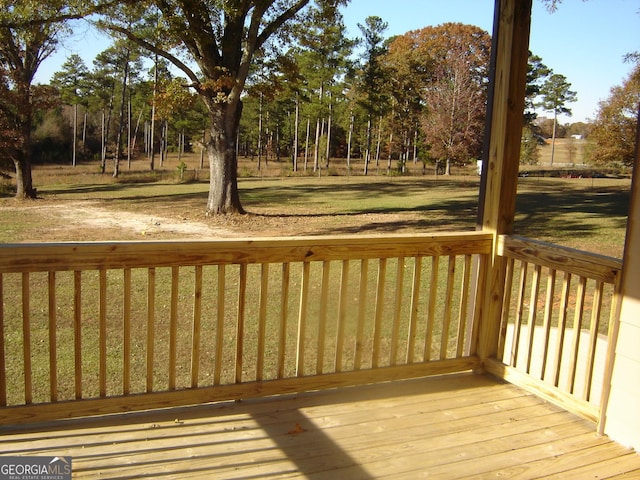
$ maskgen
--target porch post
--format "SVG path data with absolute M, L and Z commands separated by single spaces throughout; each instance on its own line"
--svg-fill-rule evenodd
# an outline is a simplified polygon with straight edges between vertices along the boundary
M 486 278 L 480 279 L 479 286 L 484 292 L 480 313 L 481 323 L 478 341 L 478 355 L 483 360 L 496 356 L 505 276 L 505 262 L 495 254 L 499 234 L 512 234 L 514 221 L 520 147 L 523 123 L 526 77 L 528 61 L 532 0 L 496 0 L 495 5 L 493 54 L 495 65 L 493 69 L 487 119 L 489 124 L 485 134 L 485 149 L 481 184 L 479 226 L 484 231 L 493 233 L 493 253 Z
M 605 384 L 605 389 L 610 388 L 608 398 L 603 398 L 600 431 L 604 428 L 604 432 L 615 441 L 640 451 L 640 411 L 637 407 L 640 403 L 640 106 L 639 108 L 636 135 L 636 147 L 629 214 L 627 224 L 627 231 L 623 258 L 622 285 L 621 289 L 622 295 L 619 322 L 613 326 L 615 332 L 612 338 L 613 362 L 609 385 Z

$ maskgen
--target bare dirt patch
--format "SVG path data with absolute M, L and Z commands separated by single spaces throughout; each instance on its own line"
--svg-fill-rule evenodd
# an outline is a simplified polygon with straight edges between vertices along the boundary
M 13 205 L 16 215 L 25 215 L 34 214 L 41 218 L 48 219 L 40 224 L 40 236 L 44 242 L 54 240 L 61 241 L 125 240 L 152 238 L 159 239 L 184 238 L 195 238 L 208 239 L 228 236 L 232 233 L 220 226 L 197 221 L 178 216 L 173 217 L 112 209 L 93 201 L 60 202 L 35 202 L 28 206 Z
M 326 212 L 300 212 L 284 215 L 280 212 L 266 208 L 244 215 L 228 215 L 208 217 L 198 210 L 191 208 L 178 209 L 161 208 L 144 211 L 134 211 L 103 201 L 71 201 L 39 200 L 32 202 L 16 202 L 6 198 L 0 205 L 0 209 L 21 225 L 21 235 L 11 236 L 10 225 L 5 225 L 4 241 L 13 242 L 165 240 L 208 240 L 224 238 L 320 235 L 325 234 L 349 234 L 414 230 L 426 227 L 416 214 L 408 213 L 374 213 L 345 215 Z

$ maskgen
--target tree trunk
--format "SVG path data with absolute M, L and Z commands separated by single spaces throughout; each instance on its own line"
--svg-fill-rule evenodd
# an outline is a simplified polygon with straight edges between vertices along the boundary
M 380 153 L 381 145 L 382 120 L 380 116 L 379 121 L 377 138 L 376 147 L 376 155 L 375 160 L 376 168 L 379 168 Z
M 368 173 L 368 165 L 370 160 L 371 140 L 371 116 L 369 116 L 367 124 L 366 137 L 366 145 L 364 163 L 364 175 L 366 176 Z
M 15 198 L 23 200 L 24 199 L 32 199 L 36 198 L 37 192 L 33 187 L 30 157 L 28 153 L 25 156 L 25 150 L 28 152 L 24 147 L 19 154 L 20 158 L 14 158 L 14 163 L 16 174 L 16 193 Z
M 202 146 L 200 154 L 200 169 L 203 169 L 204 165 L 204 155 L 206 148 L 206 130 L 203 130 L 202 139 Z
M 118 127 L 115 144 L 114 170 L 113 175 L 114 179 L 119 176 L 120 166 L 120 160 L 122 152 L 122 137 L 124 132 L 125 122 L 124 116 L 125 114 L 125 109 L 127 94 L 127 86 L 129 71 L 129 51 L 127 51 L 123 75 L 121 98 L 118 122 Z
M 320 128 L 320 120 L 318 117 L 316 125 L 316 132 L 314 150 L 314 162 L 313 171 L 317 173 L 319 166 L 319 156 Z
M 309 143 L 310 133 L 310 118 L 307 118 L 306 133 L 305 147 L 304 162 L 304 170 L 306 173 L 308 166 Z
M 76 161 L 77 139 L 77 120 L 78 106 L 77 101 L 74 105 L 73 116 L 73 127 L 72 156 L 72 166 L 76 167 Z
M 108 113 L 106 117 L 106 124 L 104 125 L 103 140 L 102 156 L 101 161 L 101 172 L 103 175 L 106 171 L 107 152 L 108 146 L 108 141 L 110 129 L 111 119 L 113 109 L 114 105 L 115 89 L 115 81 L 112 86 L 109 102 L 108 109 Z M 104 116 L 104 109 L 103 114 Z
M 554 111 L 553 131 L 552 132 L 552 146 L 551 151 L 550 166 L 553 166 L 555 151 L 556 130 L 557 126 L 557 111 Z
M 168 124 L 167 120 L 164 120 L 161 127 L 160 150 L 160 166 L 164 168 L 164 163 L 167 157 L 168 149 Z
M 128 169 L 131 169 L 131 164 L 132 142 L 132 110 L 131 99 L 129 98 L 127 109 L 127 165 Z
M 87 123 L 88 117 L 88 113 L 85 105 L 84 109 L 84 113 L 83 130 L 82 139 L 83 149 L 85 148 L 86 140 Z
M 211 123 L 211 135 L 207 145 L 207 152 L 210 164 L 210 182 L 206 213 L 207 215 L 245 213 L 241 205 L 237 182 L 237 159 L 235 147 L 242 107 L 240 103 L 236 109 L 229 105 L 212 103 L 209 107 Z
M 351 170 L 351 151 L 352 139 L 354 123 L 354 117 L 352 112 L 350 115 L 350 121 L 348 134 L 347 151 L 347 157 L 346 161 L 347 167 L 347 173 L 350 174 Z
M 327 134 L 326 139 L 327 137 L 326 152 L 326 168 L 328 173 L 330 160 L 330 156 L 331 150 L 330 151 L 331 137 L 332 115 L 331 92 L 330 94 L 329 113 L 327 123 Z
M 388 174 L 391 170 L 392 156 L 393 134 L 393 131 L 390 132 L 389 141 L 388 161 L 387 164 L 387 170 Z
M 298 167 L 297 169 L 298 151 L 298 146 L 299 138 L 298 140 L 299 130 L 299 110 L 300 112 L 298 95 L 296 92 L 295 111 L 295 121 L 294 130 L 293 153 L 293 171 L 297 173 Z
M 106 166 L 106 152 L 105 129 L 105 113 L 103 108 L 101 115 L 101 173 L 104 173 Z
M 258 154 L 258 163 L 257 167 L 259 173 L 261 170 L 262 146 L 262 117 L 263 95 L 260 91 L 259 112 L 258 138 L 257 144 Z
M 155 165 L 155 152 L 154 141 L 156 113 L 156 102 L 158 83 L 158 56 L 156 53 L 154 64 L 154 81 L 152 101 L 151 118 L 151 122 L 149 136 L 149 158 L 150 170 L 154 171 Z

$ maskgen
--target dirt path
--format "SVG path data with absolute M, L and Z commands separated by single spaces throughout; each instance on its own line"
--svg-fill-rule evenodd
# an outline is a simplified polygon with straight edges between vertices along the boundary
M 213 222 L 207 223 L 184 217 L 177 216 L 173 217 L 110 209 L 101 205 L 101 202 L 85 201 L 63 202 L 65 203 L 47 202 L 41 203 L 37 201 L 30 205 L 4 205 L 3 209 L 11 210 L 17 221 L 21 219 L 39 219 L 30 240 L 42 239 L 42 241 L 86 241 L 119 240 L 170 239 L 210 239 L 235 236 L 231 231 Z
M 118 212 L 87 203 L 75 205 L 70 210 L 67 204 L 64 209 L 60 208 L 58 213 L 63 221 L 73 224 L 80 228 L 121 229 L 143 236 L 147 235 L 152 236 L 184 236 L 188 237 L 197 236 L 206 238 L 228 236 L 232 233 L 219 227 L 187 219 L 182 220 L 155 215 L 129 212 Z
M 373 233 L 412 231 L 427 229 L 432 232 L 438 228 L 415 212 L 371 213 L 347 215 L 328 212 L 309 212 L 298 210 L 297 214 L 283 214 L 278 210 L 263 208 L 247 215 L 206 217 L 203 212 L 188 205 L 155 205 L 152 210 L 126 210 L 109 202 L 90 200 L 78 200 L 61 202 L 53 200 L 37 200 L 33 202 L 19 203 L 8 198 L 0 202 L 0 224 L 4 223 L 0 241 L 7 242 L 106 241 L 156 240 L 207 240 L 227 238 Z

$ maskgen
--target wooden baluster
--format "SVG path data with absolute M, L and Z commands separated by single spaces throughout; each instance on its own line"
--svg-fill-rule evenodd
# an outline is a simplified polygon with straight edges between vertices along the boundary
M 282 266 L 281 298 L 280 315 L 280 321 L 278 339 L 277 379 L 284 378 L 285 374 L 286 348 L 288 316 L 289 298 L 290 272 L 290 264 L 286 261 Z
M 75 397 L 77 399 L 81 399 L 83 395 L 82 392 L 82 327 L 82 272 L 77 270 L 74 273 L 74 353 Z
M 466 354 L 471 355 L 477 355 L 479 344 L 478 344 L 482 320 L 484 311 L 483 298 L 486 286 L 485 282 L 487 278 L 484 272 L 488 270 L 490 262 L 490 258 L 488 254 L 479 255 L 477 266 L 477 272 L 478 272 L 474 296 L 473 320 L 470 329 L 470 339 Z M 502 348 L 497 351 L 498 360 L 502 360 L 504 349 L 504 343 L 506 332 L 501 333 L 498 340 L 502 344 Z M 510 288 L 512 284 L 508 284 L 506 288 Z M 504 326 L 506 331 L 506 320 Z
M 322 265 L 322 269 L 321 292 L 319 309 L 318 332 L 316 366 L 316 374 L 321 375 L 323 372 L 324 354 L 325 346 L 328 299 L 328 292 L 330 273 L 330 261 L 324 261 Z
M 132 304 L 131 300 L 132 286 L 132 273 L 130 268 L 124 269 L 123 283 L 123 373 L 123 394 L 127 396 L 130 392 L 131 384 L 131 358 L 132 354 L 131 349 L 131 310 Z
M 305 341 L 307 317 L 307 312 L 309 289 L 310 262 L 303 262 L 302 267 L 302 276 L 300 300 L 297 341 L 296 358 L 296 376 L 299 377 L 304 376 L 305 348 Z
M 394 303 L 394 311 L 392 325 L 389 366 L 395 366 L 397 362 L 398 341 L 401 319 L 402 298 L 404 281 L 404 271 L 405 261 L 404 257 L 397 258 L 395 294 Z
M 421 277 L 422 269 L 422 257 L 418 256 L 414 258 L 414 264 L 412 288 L 411 299 L 411 306 L 407 342 L 407 353 L 405 361 L 406 364 L 410 364 L 414 363 L 415 355 L 415 344 L 417 329 L 419 304 L 420 298 Z
M 553 315 L 553 303 L 555 296 L 556 274 L 556 269 L 550 269 L 547 279 L 547 287 L 545 303 L 545 308 L 543 324 L 543 336 L 544 334 L 543 344 L 542 363 L 541 368 L 540 379 L 544 381 L 547 366 L 549 351 L 549 346 L 551 327 L 551 322 Z
M 434 256 L 432 259 L 432 265 L 429 301 L 425 338 L 424 361 L 427 362 L 431 359 L 431 354 L 433 339 L 433 333 L 435 322 L 435 315 L 437 299 L 438 282 L 439 272 L 439 256 Z
M 536 265 L 533 273 L 533 277 L 531 287 L 529 311 L 528 322 L 528 327 L 527 352 L 526 361 L 526 372 L 531 374 L 531 364 L 533 353 L 533 347 L 535 334 L 537 307 L 539 295 L 541 269 L 541 265 Z
M 226 268 L 224 264 L 217 266 L 217 285 L 218 289 L 217 296 L 217 312 L 216 333 L 214 377 L 213 385 L 220 385 L 223 362 L 224 331 L 225 309 L 226 272 Z
M 574 392 L 576 373 L 577 366 L 581 332 L 583 320 L 585 294 L 587 278 L 583 276 L 580 276 L 576 296 L 576 302 L 573 329 L 573 341 L 571 353 L 571 357 L 569 371 L 568 375 L 569 379 L 569 392 L 573 394 Z
M 22 303 L 23 337 L 23 354 L 24 376 L 24 388 L 25 404 L 30 404 L 33 402 L 32 383 L 31 339 L 30 303 L 30 276 L 28 272 L 22 272 Z
M 463 353 L 467 328 L 467 321 L 469 305 L 469 299 L 471 288 L 470 282 L 471 276 L 471 255 L 465 255 L 463 266 L 460 305 L 458 320 L 458 332 L 457 339 L 456 358 L 462 357 Z
M 558 387 L 559 385 L 560 375 L 562 363 L 562 358 L 564 347 L 564 340 L 566 331 L 567 315 L 567 310 L 570 292 L 571 280 L 572 276 L 569 272 L 565 272 L 564 274 L 562 290 L 560 300 L 557 331 L 555 359 L 552 375 L 554 386 Z
M 342 265 L 339 300 L 339 309 L 337 318 L 336 333 L 337 331 L 336 348 L 334 365 L 334 371 L 339 372 L 343 371 L 343 358 L 344 340 L 347 317 L 348 282 L 349 278 L 349 260 L 343 260 Z
M 597 281 L 596 284 L 593 295 L 593 302 L 589 333 L 589 347 L 587 357 L 587 366 L 585 374 L 585 381 L 583 397 L 587 401 L 589 401 L 591 396 L 591 389 L 595 364 L 596 350 L 602 305 L 602 300 L 604 285 L 602 281 Z
M 356 339 L 354 365 L 354 370 L 360 370 L 362 365 L 362 357 L 364 337 L 364 328 L 367 308 L 368 276 L 368 259 L 362 259 L 360 263 L 360 279 L 359 290 L 358 315 L 356 333 Z
M 171 285 L 170 308 L 169 341 L 169 365 L 168 386 L 169 390 L 175 390 L 176 386 L 177 354 L 178 315 L 179 285 L 179 277 L 180 267 L 174 266 L 171 270 Z
M 100 269 L 99 272 L 99 393 L 100 397 L 106 397 L 107 393 L 107 273 L 105 269 Z
M 57 328 L 57 308 L 56 285 L 56 272 L 51 270 L 48 274 L 48 323 L 49 345 L 49 365 L 50 387 L 50 400 L 55 403 L 58 399 L 57 374 L 57 340 L 56 336 Z M 2 326 L 0 321 L 0 332 Z M 3 354 L 0 358 L 4 358 Z
M 452 306 L 455 271 L 456 256 L 450 255 L 448 259 L 447 282 L 444 311 L 444 316 L 442 328 L 439 357 L 441 360 L 445 359 L 449 356 L 448 353 L 449 335 L 452 313 Z
M 244 348 L 244 342 L 245 306 L 247 282 L 247 264 L 243 262 L 240 266 L 240 272 L 238 294 L 236 334 L 236 346 L 235 369 L 235 383 L 242 383 L 242 376 Z
M 261 277 L 259 297 L 258 339 L 257 354 L 256 377 L 256 381 L 262 381 L 264 372 L 265 332 L 266 334 L 267 312 L 268 286 L 269 274 L 269 264 L 264 262 L 261 266 Z
M 192 332 L 191 365 L 191 388 L 197 388 L 199 383 L 200 344 L 201 334 L 202 300 L 203 286 L 202 288 L 203 278 L 203 269 L 202 265 L 196 265 L 194 275 L 194 304 L 193 309 Z
M 155 295 L 156 273 L 155 268 L 148 268 L 148 274 L 147 297 L 147 343 L 146 347 L 147 351 L 146 380 L 146 392 L 153 392 L 154 370 L 154 351 L 155 329 Z
M 516 316 L 514 324 L 513 339 L 510 364 L 516 368 L 518 359 L 523 314 L 524 310 L 525 294 L 528 263 L 521 260 L 520 265 L 520 281 L 518 287 L 518 292 L 516 308 Z
M 375 309 L 374 322 L 374 332 L 372 358 L 372 367 L 376 369 L 379 365 L 380 349 L 382 329 L 382 320 L 384 308 L 384 295 L 385 291 L 386 269 L 387 262 L 386 258 L 381 258 L 379 261 L 377 285 Z
M 497 355 L 498 360 L 503 361 L 505 353 L 505 346 L 511 309 L 511 300 L 513 285 L 513 279 L 515 267 L 515 262 L 513 258 L 508 258 L 506 264 L 506 268 L 504 288 L 502 307 L 500 332 L 498 340 Z M 478 297 L 482 302 L 482 296 Z

